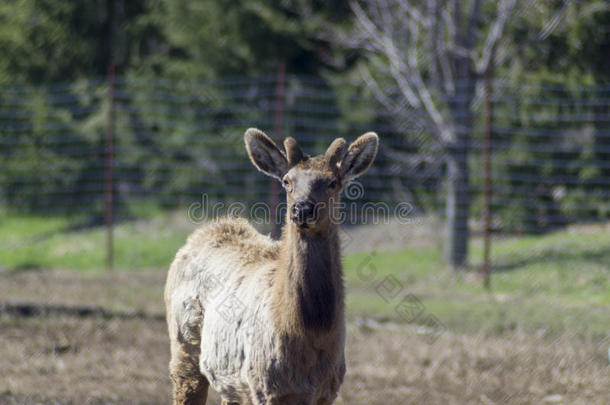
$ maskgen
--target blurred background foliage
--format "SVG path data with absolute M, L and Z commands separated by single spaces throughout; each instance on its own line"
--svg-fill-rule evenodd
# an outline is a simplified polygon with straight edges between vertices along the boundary
M 300 137 L 308 148 L 321 149 L 331 136 L 355 137 L 354 128 L 380 128 L 386 143 L 396 150 L 417 153 L 421 146 L 408 129 L 371 105 L 377 103 L 359 75 L 359 66 L 367 62 L 364 52 L 341 45 L 340 36 L 350 35 L 354 22 L 349 3 L 297 0 L 250 0 L 202 2 L 183 0 L 5 0 L 0 5 L 0 144 L 0 199 L 10 211 L 48 211 L 52 207 L 70 212 L 86 203 L 94 218 L 101 218 L 105 135 L 107 111 L 107 76 L 109 67 L 114 64 L 117 77 L 117 165 L 125 175 L 115 190 L 120 201 L 122 187 L 143 191 L 155 190 L 156 202 L 165 207 L 190 202 L 194 190 L 212 191 L 220 199 L 230 198 L 233 190 L 261 190 L 247 185 L 266 181 L 259 177 L 222 170 L 217 161 L 230 162 L 242 153 L 241 134 L 247 125 L 271 128 L 278 65 L 285 64 L 288 114 L 312 114 L 311 106 L 315 101 L 334 125 L 319 125 L 313 138 L 298 119 L 288 120 L 281 133 Z M 609 41 L 610 14 L 605 1 L 560 2 L 554 1 L 528 2 L 508 25 L 495 77 L 504 96 L 512 93 L 516 102 L 497 102 L 493 124 L 525 130 L 512 133 L 496 131 L 494 141 L 501 144 L 493 170 L 507 174 L 497 181 L 513 203 L 498 208 L 495 212 L 510 229 L 529 231 L 544 229 L 545 224 L 569 221 L 578 206 L 596 206 L 586 218 L 610 218 L 607 192 L 610 175 L 610 132 L 608 128 L 608 88 L 610 84 Z M 438 173 L 425 178 L 402 179 L 421 211 L 438 211 L 436 194 L 441 180 Z M 533 172 L 549 177 L 573 176 L 590 181 L 562 186 L 540 185 L 533 194 L 523 193 L 523 178 Z M 547 137 L 544 130 L 560 130 L 566 124 L 556 117 L 582 113 L 602 117 L 588 127 L 571 128 L 558 140 Z M 368 181 L 388 184 L 382 168 L 391 169 L 389 158 L 380 156 L 379 174 Z M 543 165 L 536 146 L 560 143 L 558 150 L 548 151 Z M 247 194 L 249 201 L 258 201 L 268 190 Z M 566 99 L 586 101 L 581 112 L 578 105 L 561 103 Z M 473 213 L 480 212 L 480 201 L 474 198 Z M 556 99 L 557 103 L 535 103 L 541 99 Z M 538 134 L 525 131 L 533 128 L 543 129 Z M 486 11 L 497 2 L 484 2 Z M 553 194 L 566 194 L 559 203 Z M 599 91 L 582 90 L 596 84 Z M 243 98 L 236 109 L 235 94 Z M 62 204 L 52 204 L 61 195 Z

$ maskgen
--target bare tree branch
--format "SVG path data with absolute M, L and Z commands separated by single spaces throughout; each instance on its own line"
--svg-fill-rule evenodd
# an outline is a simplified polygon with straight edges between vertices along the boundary
M 455 83 L 453 78 L 453 74 L 448 56 L 449 49 L 453 46 L 455 38 L 455 29 L 447 12 L 443 11 L 441 14 L 441 18 L 444 23 L 443 25 L 447 33 L 447 43 L 445 40 L 445 34 L 443 31 L 438 39 L 437 56 L 439 58 L 443 80 L 444 90 L 449 94 L 453 94 L 455 91 Z
M 481 1 L 479 0 L 470 0 L 470 5 L 468 13 L 468 18 L 466 24 L 465 23 L 466 28 L 464 32 L 464 37 L 461 45 L 468 49 L 472 49 L 476 42 L 475 31 L 479 25 L 481 9 L 480 5 Z
M 440 142 L 449 143 L 455 141 L 456 114 L 445 114 L 453 108 L 447 100 L 456 93 L 456 80 L 476 81 L 476 76 L 484 72 L 493 61 L 497 46 L 504 33 L 507 22 L 516 5 L 516 0 L 499 0 L 496 15 L 482 44 L 476 40 L 481 31 L 482 0 L 434 0 L 418 3 L 402 0 L 351 0 L 350 6 L 355 16 L 359 34 L 360 48 L 383 58 L 388 64 L 377 67 L 388 73 L 395 85 L 395 89 L 413 108 L 422 108 L 435 128 L 434 132 Z M 395 105 L 395 92 L 392 96 L 373 75 L 377 70 L 369 59 L 369 65 L 373 70 L 361 69 L 362 78 L 370 85 L 377 99 L 384 105 Z M 499 57 L 505 57 L 500 51 Z
M 427 28 L 429 28 L 429 23 L 422 13 L 418 10 L 410 5 L 407 1 L 398 1 L 398 7 L 400 12 L 404 15 L 408 17 Z
M 420 107 L 421 103 L 418 97 L 412 89 L 407 79 L 403 76 L 404 70 L 402 67 L 402 60 L 390 35 L 386 35 L 382 34 L 373 21 L 368 17 L 366 13 L 356 1 L 350 4 L 357 18 L 358 23 L 369 34 L 371 42 L 375 49 L 381 52 L 387 56 L 390 66 L 390 72 L 394 78 L 405 97 L 412 106 L 416 108 Z
M 395 110 L 395 107 L 391 100 L 381 88 L 377 81 L 373 77 L 370 72 L 370 71 L 366 65 L 359 65 L 359 71 L 361 76 L 366 84 L 370 87 L 373 92 L 373 94 L 380 103 L 389 111 Z
M 571 0 L 563 0 L 562 6 L 548 23 L 547 22 L 537 37 L 542 40 L 546 38 L 560 26 L 560 22 L 564 19 L 568 11 L 568 7 L 571 3 Z M 604 2 L 595 3 L 588 5 L 584 5 L 580 12 L 573 17 L 580 19 L 585 18 L 589 15 L 600 12 L 610 11 L 610 3 Z
M 485 42 L 481 57 L 477 60 L 475 60 L 475 65 L 477 73 L 481 74 L 486 71 L 491 61 L 491 57 L 493 54 L 495 48 L 503 33 L 504 28 L 509 17 L 515 5 L 515 0 L 501 0 L 498 9 L 497 16 L 492 26 Z
M 386 34 L 389 32 L 393 32 L 394 26 L 394 22 L 392 16 L 391 17 L 390 5 L 388 4 L 388 0 L 379 0 L 377 4 L 379 8 L 380 13 L 383 23 L 382 29 Z
M 401 2 L 401 9 L 407 11 L 408 16 L 404 20 L 406 31 L 395 29 L 393 24 L 385 24 L 384 28 L 379 28 L 367 14 L 360 4 L 354 1 L 350 3 L 360 27 L 366 31 L 373 47 L 387 57 L 389 63 L 390 73 L 405 98 L 413 108 L 423 107 L 434 124 L 436 132 L 442 142 L 452 142 L 452 132 L 435 102 L 422 76 L 421 67 L 418 61 L 420 56 L 416 50 L 420 28 L 424 28 L 424 24 L 431 27 L 430 23 L 422 20 L 422 14 Z M 368 10 L 383 20 L 391 19 L 391 7 L 387 2 L 377 3 Z M 398 46 L 396 41 L 397 37 L 403 42 L 408 40 L 403 53 L 402 48 Z M 377 84 L 375 92 L 379 92 L 380 88 Z M 371 72 L 367 72 L 370 80 L 372 79 Z M 449 70 L 445 65 L 445 76 Z M 387 104 L 389 99 L 385 96 Z
M 392 39 L 386 38 L 385 45 L 385 49 L 390 63 L 391 73 L 408 102 L 415 108 L 419 108 L 421 106 L 421 102 L 420 98 L 413 89 L 413 85 L 409 81 L 408 77 L 411 72 L 407 72 L 407 69 Z
M 439 44 L 442 40 L 440 38 L 442 34 L 442 26 L 440 23 L 440 7 L 437 0 L 430 0 L 428 3 L 428 11 L 430 24 L 431 28 L 429 33 L 430 37 L 430 42 L 433 46 L 429 46 L 428 50 L 430 61 L 430 77 L 432 89 L 436 92 L 440 92 L 440 90 L 443 85 L 442 81 L 439 51 Z
M 564 0 L 562 6 L 549 22 L 546 24 L 538 36 L 539 39 L 544 39 L 554 30 L 562 19 L 565 14 L 567 7 L 570 3 L 570 0 Z
M 357 19 L 359 26 L 363 28 L 369 36 L 371 42 L 377 50 L 381 51 L 384 48 L 383 43 L 383 39 L 381 34 L 378 30 L 376 26 L 367 15 L 366 13 L 356 1 L 352 1 L 350 5 Z
M 453 141 L 453 133 L 446 122 L 433 100 L 429 91 L 423 80 L 419 69 L 418 62 L 417 46 L 418 38 L 418 27 L 411 25 L 409 26 L 411 33 L 411 43 L 408 52 L 408 62 L 413 83 L 419 95 L 421 101 L 430 117 L 437 127 L 438 134 L 443 142 L 449 142 Z

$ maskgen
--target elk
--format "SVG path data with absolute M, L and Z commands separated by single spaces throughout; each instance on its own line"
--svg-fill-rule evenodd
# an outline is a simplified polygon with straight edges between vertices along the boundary
M 178 252 L 168 272 L 164 295 L 171 352 L 170 369 L 174 404 L 205 404 L 209 385 L 220 393 L 223 405 L 244 404 L 263 405 L 311 405 L 332 404 L 345 375 L 344 344 L 345 340 L 344 291 L 337 220 L 341 190 L 351 180 L 368 170 L 377 154 L 378 136 L 369 131 L 348 146 L 343 138 L 335 139 L 323 155 L 310 156 L 303 153 L 293 137 L 284 139 L 284 153 L 269 137 L 259 130 L 251 128 L 245 132 L 245 144 L 250 160 L 259 171 L 280 181 L 286 192 L 286 219 L 279 242 L 259 233 L 244 219 L 226 217 L 211 222 L 197 229 Z

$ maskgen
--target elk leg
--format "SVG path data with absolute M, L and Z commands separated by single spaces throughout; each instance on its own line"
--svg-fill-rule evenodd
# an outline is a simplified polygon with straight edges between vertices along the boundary
M 207 395 L 209 384 L 207 380 L 201 373 L 199 369 L 198 362 L 199 352 L 192 353 L 196 349 L 191 345 L 172 340 L 171 345 L 170 375 L 173 385 L 173 405 L 205 405 L 207 399 Z

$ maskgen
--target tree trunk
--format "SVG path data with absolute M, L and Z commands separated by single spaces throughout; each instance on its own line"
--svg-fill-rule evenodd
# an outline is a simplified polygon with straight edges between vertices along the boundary
M 448 154 L 447 165 L 446 194 L 446 227 L 445 258 L 447 263 L 454 269 L 459 269 L 465 267 L 467 258 L 469 234 L 468 229 L 468 224 L 470 201 L 470 194 L 469 177 L 467 159 L 467 149 L 465 146 L 457 148 Z
M 469 234 L 468 227 L 469 212 L 471 197 L 471 191 L 469 179 L 468 159 L 470 139 L 473 123 L 471 105 L 475 95 L 475 75 L 471 61 L 466 58 L 458 58 L 455 63 L 456 75 L 458 79 L 456 83 L 456 92 L 453 100 L 449 102 L 450 112 L 454 126 L 454 141 L 447 146 L 446 213 L 446 226 L 445 257 L 446 261 L 454 270 L 464 268 L 467 263 Z

